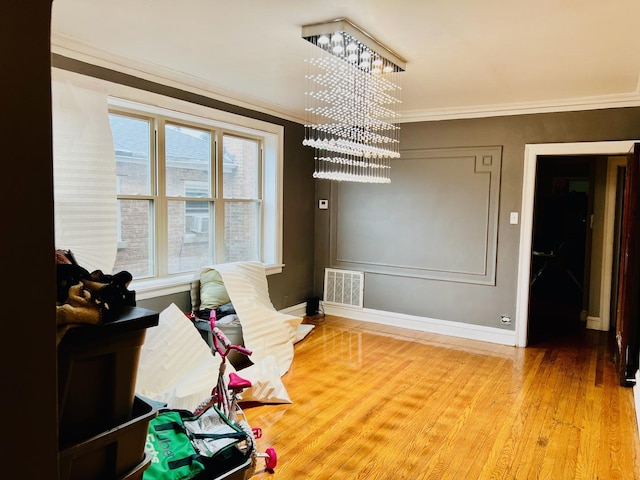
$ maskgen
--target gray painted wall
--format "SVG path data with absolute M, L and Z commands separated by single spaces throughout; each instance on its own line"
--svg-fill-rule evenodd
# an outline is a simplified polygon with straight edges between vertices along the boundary
M 343 183 L 338 181 L 332 185 L 331 202 L 335 208 L 331 211 L 330 263 L 341 268 L 396 275 L 495 285 L 495 273 L 501 164 L 501 147 L 472 148 L 400 150 L 403 158 L 393 162 L 393 183 L 384 185 Z M 450 188 L 456 184 L 455 192 Z M 457 254 L 448 255 L 449 250 Z M 370 241 L 380 238 L 384 241 Z
M 422 278 L 405 274 L 365 273 L 364 307 L 373 309 L 465 323 L 505 328 L 499 322 L 501 314 L 515 317 L 517 272 L 520 225 L 510 225 L 509 212 L 520 212 L 525 144 L 623 140 L 640 138 L 640 107 L 586 111 L 401 124 L 400 142 L 402 150 L 446 149 L 466 147 L 474 148 L 492 146 L 502 146 L 501 173 L 498 209 L 496 267 L 495 285 L 472 284 L 461 280 Z M 332 198 L 329 210 L 316 210 L 315 279 L 315 292 L 322 295 L 324 267 L 337 267 L 336 252 L 332 252 L 330 239 L 335 235 L 339 240 L 333 248 L 350 253 L 365 241 L 381 251 L 391 242 L 387 241 L 398 231 L 396 216 L 390 217 L 393 206 L 402 205 L 404 222 L 418 222 L 423 217 L 451 218 L 452 223 L 460 219 L 460 206 L 456 199 L 466 194 L 452 170 L 459 169 L 459 179 L 468 176 L 468 166 L 462 163 L 457 166 L 453 164 L 430 169 L 406 169 L 392 166 L 392 180 L 406 187 L 403 199 L 389 197 L 376 185 L 365 187 L 347 184 L 337 187 L 326 181 L 318 181 L 316 187 L 316 201 L 321 198 Z M 346 236 L 343 231 L 334 232 L 337 217 L 358 222 L 363 216 L 376 224 L 375 228 L 366 227 L 366 239 L 354 231 Z M 426 185 L 437 185 L 442 200 L 429 207 L 439 210 L 435 212 L 425 211 L 425 202 L 408 203 L 407 197 L 419 199 Z M 451 246 L 439 243 L 440 263 L 453 266 L 462 253 L 459 245 L 454 241 Z M 428 238 L 415 237 L 401 244 L 410 251 L 402 251 L 402 258 L 422 258 L 421 249 Z M 380 210 L 379 196 L 383 196 L 392 206 Z M 359 202 L 341 201 L 340 197 L 358 196 Z M 414 175 L 410 180 L 402 175 Z M 337 188 L 341 195 L 334 195 Z
M 340 259 L 341 252 L 363 257 L 370 266 L 376 254 L 385 250 L 389 237 L 403 235 L 393 243 L 394 251 L 385 252 L 387 265 L 402 265 L 404 270 L 384 273 L 384 269 L 366 273 L 364 301 L 367 308 L 474 324 L 501 327 L 500 314 L 514 317 L 519 234 L 519 225 L 509 225 L 509 211 L 520 212 L 524 150 L 524 144 L 616 140 L 640 138 L 640 108 L 631 108 L 401 124 L 401 147 L 404 152 L 424 152 L 411 162 L 393 169 L 391 193 L 381 196 L 384 186 L 376 185 L 332 184 L 327 181 L 313 181 L 313 150 L 302 146 L 303 127 L 295 123 L 57 55 L 53 55 L 52 62 L 57 67 L 285 126 L 283 273 L 268 277 L 271 300 L 278 309 L 302 303 L 311 295 L 322 295 L 324 267 L 350 266 Z M 468 234 L 473 239 L 483 227 L 488 235 L 495 235 L 495 249 L 485 248 L 487 267 L 494 270 L 486 284 L 470 282 L 468 278 L 424 278 L 434 276 L 406 274 L 414 267 L 423 272 L 440 268 L 421 251 L 425 244 L 438 250 L 437 260 L 446 272 L 457 268 L 477 269 L 478 250 L 465 259 L 460 240 Z M 497 195 L 487 184 L 476 185 L 469 171 L 469 162 L 432 159 L 433 149 L 462 149 L 476 152 L 486 147 L 501 147 L 500 167 L 491 181 L 498 181 Z M 431 235 L 426 225 L 435 218 L 444 225 L 450 217 L 457 230 L 454 242 L 448 243 L 439 229 Z M 188 293 L 141 302 L 142 306 L 158 309 L 174 301 L 188 308 Z M 441 200 L 425 210 L 425 186 L 437 186 Z M 487 221 L 478 221 L 473 200 L 488 201 Z M 317 210 L 317 199 L 331 199 L 329 210 Z M 353 218 L 366 233 L 366 239 L 361 229 L 348 229 Z M 400 215 L 389 215 L 397 205 L 401 205 Z M 477 188 L 476 196 L 468 195 L 468 187 Z M 432 164 L 426 167 L 422 157 L 429 157 Z M 407 202 L 406 198 L 421 198 L 421 202 Z M 489 224 L 492 216 L 496 219 L 495 225 Z
M 248 109 L 228 104 L 206 97 L 156 83 L 125 74 L 54 54 L 52 58 L 52 65 L 59 68 L 171 97 L 186 101 L 284 126 L 283 213 L 283 259 L 284 267 L 282 273 L 268 276 L 269 291 L 274 308 L 281 309 L 304 302 L 313 293 L 314 203 L 313 150 L 302 146 L 304 130 L 302 125 Z M 140 306 L 160 311 L 174 301 L 180 308 L 190 309 L 189 292 L 156 298 L 139 302 Z

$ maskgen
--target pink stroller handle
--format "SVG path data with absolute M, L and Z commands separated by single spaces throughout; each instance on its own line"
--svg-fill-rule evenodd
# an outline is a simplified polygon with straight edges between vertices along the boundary
M 221 355 L 226 357 L 231 350 L 235 350 L 244 355 L 248 356 L 252 356 L 252 351 L 240 345 L 233 345 L 226 336 L 216 325 L 216 315 L 215 310 L 212 309 L 210 313 L 210 317 L 209 319 L 213 336 L 215 347 L 218 352 Z M 217 340 L 219 340 L 222 344 L 223 348 L 219 347 Z
M 252 355 L 252 351 L 242 346 L 238 345 L 232 345 L 231 348 L 232 348 L 243 354 L 243 355 L 250 356 Z

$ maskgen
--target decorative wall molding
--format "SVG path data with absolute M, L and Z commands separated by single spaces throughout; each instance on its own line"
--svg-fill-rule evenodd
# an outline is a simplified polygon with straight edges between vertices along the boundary
M 488 285 L 495 285 L 495 281 L 502 146 L 438 149 L 401 150 L 401 159 L 392 161 L 392 184 L 383 186 L 339 182 L 331 185 L 331 199 L 336 208 L 331 209 L 330 257 L 331 267 L 382 274 Z

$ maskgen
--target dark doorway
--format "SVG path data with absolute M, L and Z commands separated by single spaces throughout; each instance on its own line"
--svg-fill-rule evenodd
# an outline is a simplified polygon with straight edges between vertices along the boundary
M 584 327 L 581 316 L 587 301 L 590 248 L 590 227 L 593 193 L 593 180 L 596 157 L 588 156 L 539 156 L 537 163 L 534 208 L 529 309 L 528 338 L 531 345 L 572 333 Z

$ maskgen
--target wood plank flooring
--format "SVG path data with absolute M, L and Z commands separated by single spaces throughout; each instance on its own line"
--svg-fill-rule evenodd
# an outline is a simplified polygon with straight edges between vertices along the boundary
M 523 349 L 424 333 L 327 316 L 296 348 L 292 369 L 282 378 L 293 403 L 277 405 L 243 405 L 250 424 L 263 429 L 263 437 L 257 441 L 260 450 L 273 446 L 279 455 L 275 473 L 266 472 L 261 459 L 253 479 L 440 479 L 555 479 L 640 479 L 640 446 L 631 389 L 619 387 L 606 345 L 606 333 L 581 330 L 565 337 Z

